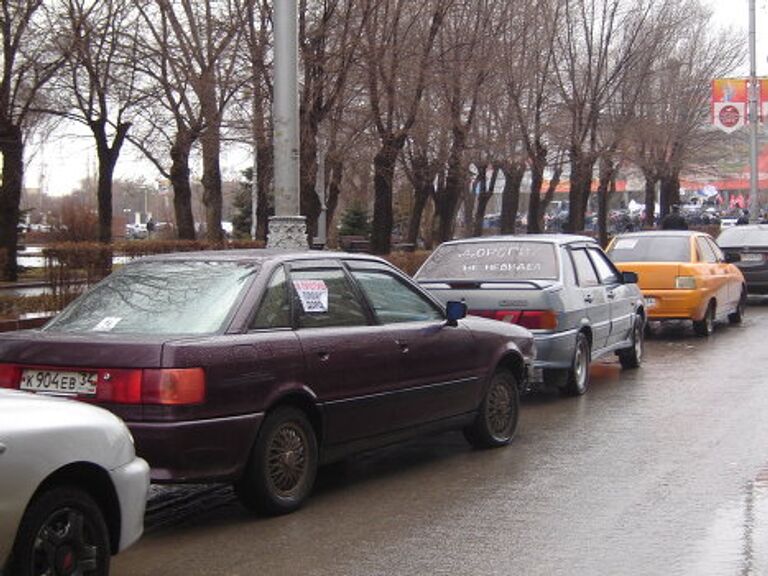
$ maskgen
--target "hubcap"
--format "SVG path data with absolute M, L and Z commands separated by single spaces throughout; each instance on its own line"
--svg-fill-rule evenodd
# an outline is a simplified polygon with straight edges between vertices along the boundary
M 307 440 L 302 429 L 294 423 L 286 423 L 275 432 L 268 449 L 268 477 L 275 490 L 283 496 L 289 496 L 299 486 L 305 475 L 307 470 L 306 452 Z
M 513 419 L 513 395 L 506 384 L 499 382 L 494 385 L 490 390 L 487 404 L 487 416 L 489 428 L 496 437 L 502 437 L 507 435 Z
M 81 511 L 71 508 L 64 508 L 54 512 L 41 527 L 36 536 L 33 547 L 33 573 L 60 576 L 82 575 L 94 572 L 98 569 L 98 547 L 92 544 L 92 528 Z
M 584 348 L 584 344 L 580 343 L 576 350 L 574 362 L 575 379 L 579 390 L 583 390 L 586 384 L 587 364 L 587 356 Z
M 639 361 L 642 357 L 644 344 L 643 341 L 643 330 L 642 326 L 635 326 L 635 340 L 634 344 L 636 357 Z

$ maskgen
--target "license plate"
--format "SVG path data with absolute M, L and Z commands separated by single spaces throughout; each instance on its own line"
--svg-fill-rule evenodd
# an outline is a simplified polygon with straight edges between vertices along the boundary
M 762 254 L 754 253 L 745 253 L 741 255 L 741 261 L 744 262 L 756 263 L 757 262 L 762 262 L 764 258 Z
M 657 299 L 654 297 L 644 297 L 645 307 L 649 309 L 655 307 L 657 304 Z
M 96 385 L 98 376 L 96 372 L 82 372 L 26 369 L 22 373 L 20 389 L 33 392 L 69 395 L 85 395 L 92 396 L 96 394 L 97 389 Z

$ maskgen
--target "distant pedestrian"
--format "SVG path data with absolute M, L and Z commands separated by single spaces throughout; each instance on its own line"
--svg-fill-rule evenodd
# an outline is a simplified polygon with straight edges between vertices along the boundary
M 155 228 L 155 224 L 151 216 L 146 223 L 147 234 L 148 238 L 150 238 Z
M 688 225 L 684 217 L 680 214 L 679 207 L 677 204 L 671 206 L 671 212 L 662 219 L 661 228 L 665 230 L 688 230 Z
M 749 211 L 746 209 L 744 209 L 739 217 L 736 222 L 736 225 L 745 225 L 749 224 Z

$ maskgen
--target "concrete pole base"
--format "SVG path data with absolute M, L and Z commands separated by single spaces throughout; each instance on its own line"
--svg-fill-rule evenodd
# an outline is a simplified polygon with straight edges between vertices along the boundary
M 267 248 L 298 250 L 308 250 L 306 219 L 304 216 L 275 216 L 269 218 L 269 223 L 267 244 Z

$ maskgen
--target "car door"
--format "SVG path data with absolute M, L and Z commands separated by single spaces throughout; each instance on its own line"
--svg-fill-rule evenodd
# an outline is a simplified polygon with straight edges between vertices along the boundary
M 713 248 L 704 236 L 699 236 L 696 236 L 696 245 L 699 258 L 699 266 L 702 273 L 701 277 L 710 296 L 715 298 L 718 304 L 718 314 L 730 308 L 730 299 L 728 291 L 729 280 L 727 266 L 725 263 L 719 263 L 717 256 Z
M 605 287 L 606 295 L 609 305 L 609 314 L 611 326 L 607 343 L 609 347 L 625 341 L 630 338 L 633 326 L 635 306 L 634 291 L 623 283 L 621 275 L 600 248 L 595 247 L 587 249 L 601 283 Z
M 570 254 L 576 272 L 579 296 L 583 304 L 585 313 L 588 318 L 592 332 L 592 351 L 599 351 L 607 346 L 610 332 L 610 308 L 605 287 L 601 284 L 596 270 L 590 258 L 586 247 L 571 247 Z
M 489 367 L 478 365 L 475 342 L 468 328 L 462 325 L 448 326 L 442 309 L 420 289 L 393 269 L 378 263 L 351 260 L 348 265 L 373 311 L 381 334 L 396 345 L 399 352 L 397 367 L 397 394 L 390 395 L 398 426 L 404 428 L 476 410 L 481 392 L 482 380 Z
M 383 433 L 391 429 L 394 415 L 391 405 L 384 396 L 396 386 L 396 370 L 399 351 L 394 343 L 372 325 L 372 317 L 354 284 L 341 264 L 299 262 L 290 264 L 289 281 L 296 333 L 302 349 L 306 368 L 305 383 L 316 396 L 325 413 L 324 440 L 329 446 Z
M 740 300 L 742 287 L 741 276 L 737 267 L 725 261 L 725 256 L 720 248 L 712 238 L 706 236 L 706 240 L 710 246 L 714 254 L 717 261 L 717 265 L 721 274 L 727 277 L 726 286 L 726 291 L 728 299 L 728 310 L 732 311 L 736 309 Z

